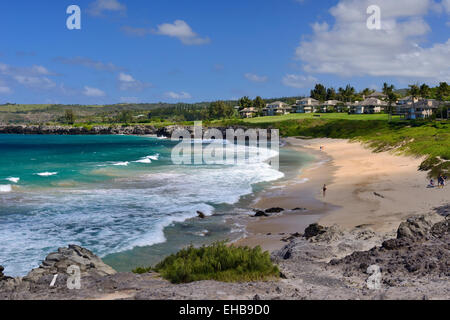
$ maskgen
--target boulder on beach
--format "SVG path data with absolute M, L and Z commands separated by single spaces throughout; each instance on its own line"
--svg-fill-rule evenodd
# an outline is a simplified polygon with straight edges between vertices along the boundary
M 309 239 L 324 233 L 326 232 L 326 228 L 316 223 L 312 224 L 305 229 L 304 237 L 307 239 Z
M 269 217 L 269 214 L 268 214 L 263 211 L 256 211 L 255 215 L 253 216 L 256 217 Z
M 283 208 L 275 207 L 276 208 L 272 208 L 265 210 L 265 213 L 279 213 L 285 211 Z
M 50 253 L 42 263 L 40 267 L 32 270 L 24 279 L 25 281 L 38 282 L 42 277 L 51 276 L 58 274 L 67 274 L 67 271 L 70 266 L 77 266 L 80 268 L 81 274 L 86 274 L 100 276 L 104 276 L 116 274 L 116 271 L 106 264 L 97 256 L 90 251 L 77 245 L 69 245 L 69 248 L 59 248 L 57 252 Z

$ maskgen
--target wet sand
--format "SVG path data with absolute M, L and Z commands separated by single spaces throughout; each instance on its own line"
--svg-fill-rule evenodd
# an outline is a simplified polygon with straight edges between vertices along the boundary
M 266 218 L 253 218 L 247 226 L 247 237 L 236 242 L 240 245 L 261 246 L 266 250 L 272 251 L 282 248 L 286 243 L 280 240 L 295 232 L 303 233 L 305 228 L 311 223 L 317 222 L 328 227 L 335 224 L 349 230 L 359 226 L 365 226 L 377 232 L 391 232 L 397 229 L 400 223 L 408 217 L 430 212 L 433 208 L 447 204 L 450 198 L 450 186 L 443 189 L 427 189 L 428 182 L 427 173 L 418 171 L 419 165 L 424 159 L 397 155 L 388 152 L 374 153 L 360 143 L 336 139 L 314 139 L 308 140 L 293 138 L 286 139 L 288 148 L 311 153 L 316 157 L 316 161 L 308 167 L 301 170 L 296 178 L 279 184 L 275 188 L 264 191 L 253 205 L 254 208 L 263 209 L 278 207 L 287 209 L 283 214 Z M 323 198 L 322 187 L 325 183 L 329 189 Z M 289 211 L 294 208 L 306 208 L 308 211 Z M 319 151 L 322 145 L 324 151 Z

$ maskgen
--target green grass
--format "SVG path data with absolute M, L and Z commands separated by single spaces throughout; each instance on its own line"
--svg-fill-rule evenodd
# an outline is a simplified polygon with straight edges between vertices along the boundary
M 364 120 L 388 120 L 388 114 L 364 114 L 360 115 L 344 113 L 314 113 L 306 114 L 294 113 L 296 114 L 291 114 L 279 116 L 260 117 L 242 120 L 245 122 L 250 123 L 270 123 L 281 122 L 291 120 L 316 119 L 320 117 L 320 119 L 335 120 L 355 120 L 359 121 Z M 397 120 L 400 118 L 394 115 L 393 120 Z
M 174 283 L 186 283 L 205 280 L 213 280 L 225 282 L 240 282 L 263 281 L 279 278 L 279 270 L 271 261 L 270 256 L 268 252 L 263 252 L 259 246 L 255 248 L 228 246 L 223 242 L 217 242 L 212 245 L 199 248 L 190 247 L 168 257 L 153 268 L 139 268 L 133 271 L 135 273 L 146 273 L 152 270 L 160 273 L 162 277 Z
M 333 118 L 315 118 L 302 115 L 303 118 L 278 121 L 266 121 L 266 118 L 260 118 L 236 121 L 225 121 L 220 124 L 228 126 L 239 125 L 251 127 L 280 129 L 280 135 L 285 137 L 296 136 L 319 138 L 323 137 L 349 139 L 365 143 L 376 152 L 393 151 L 401 154 L 427 157 L 420 167 L 421 170 L 430 171 L 430 176 L 435 176 L 441 173 L 449 174 L 450 168 L 450 121 L 439 122 L 431 121 L 406 121 L 398 119 L 392 122 L 370 118 L 373 116 L 388 116 L 386 115 L 363 115 L 325 114 Z M 289 119 L 290 115 L 286 115 L 283 119 Z

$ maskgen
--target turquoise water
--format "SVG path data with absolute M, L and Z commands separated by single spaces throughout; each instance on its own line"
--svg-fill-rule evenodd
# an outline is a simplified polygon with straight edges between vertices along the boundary
M 260 184 L 283 178 L 284 174 L 272 168 L 262 159 L 239 165 L 195 165 L 190 166 L 174 165 L 171 160 L 171 152 L 175 142 L 155 138 L 128 136 L 66 136 L 0 135 L 0 265 L 5 265 L 7 275 L 24 275 L 55 249 L 72 243 L 82 245 L 104 258 L 115 267 L 125 269 L 131 258 L 137 266 L 147 259 L 136 260 L 141 248 L 153 247 L 156 254 L 163 255 L 177 246 L 223 238 L 234 230 L 224 223 L 227 214 L 237 213 L 233 206 Z M 214 216 L 204 221 L 189 222 L 198 210 Z

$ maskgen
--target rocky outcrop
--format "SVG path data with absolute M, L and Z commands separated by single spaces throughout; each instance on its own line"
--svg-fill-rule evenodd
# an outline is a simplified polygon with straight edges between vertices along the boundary
M 5 277 L 3 273 L 4 269 L 4 267 L 0 265 L 0 281 L 2 281 Z
M 444 279 L 450 277 L 450 219 L 448 218 L 439 222 L 435 221 L 438 216 L 426 215 L 412 218 L 400 225 L 397 232 L 397 238 L 384 241 L 380 247 L 375 247 L 367 251 L 359 252 L 355 252 L 348 256 L 340 260 L 331 260 L 330 265 L 341 267 L 344 275 L 349 278 L 361 276 L 366 273 L 368 267 L 372 265 L 376 265 L 380 267 L 383 277 L 384 285 L 391 286 L 405 285 L 413 279 L 419 281 L 423 279 L 432 277 Z
M 124 126 L 111 125 L 109 126 L 77 127 L 65 126 L 27 125 L 0 125 L 0 134 L 25 134 L 48 135 L 154 135 L 161 137 L 171 138 L 176 131 L 186 131 L 190 133 L 191 137 L 194 137 L 194 126 L 181 126 L 175 125 L 158 128 L 148 125 Z M 202 134 L 211 129 L 218 130 L 222 136 L 216 137 L 216 139 L 221 138 L 225 139 L 227 136 L 227 130 L 230 129 L 237 130 L 241 129 L 245 131 L 249 128 L 233 126 L 235 127 L 216 127 L 212 128 L 204 127 Z M 271 139 L 271 133 L 269 129 L 267 139 Z
M 155 127 L 151 126 L 105 126 L 83 127 L 57 126 L 48 126 L 26 125 L 8 125 L 6 126 L 0 126 L 0 134 L 25 134 L 48 135 L 117 135 L 121 134 L 126 135 L 156 135 L 158 131 Z
M 437 215 L 412 218 L 402 225 L 397 233 L 379 234 L 362 227 L 349 231 L 343 231 L 338 226 L 326 227 L 314 225 L 309 228 L 309 239 L 296 232 L 285 240 L 290 241 L 283 249 L 273 253 L 272 258 L 281 271 L 281 280 L 251 283 L 225 283 L 214 281 L 204 281 L 175 285 L 152 273 L 138 275 L 130 273 L 116 273 L 88 250 L 75 246 L 69 246 L 49 255 L 39 268 L 32 271 L 27 277 L 0 281 L 0 299 L 80 299 L 197 300 L 222 300 L 283 299 L 336 299 L 340 300 L 359 299 L 450 299 L 448 284 L 450 280 L 449 267 L 450 257 L 449 220 Z M 69 290 L 66 284 L 67 278 L 63 275 L 70 264 L 77 264 L 82 271 L 81 290 Z M 372 290 L 367 287 L 368 267 L 375 264 L 380 267 L 382 275 L 382 289 Z M 53 287 L 49 285 L 56 273 L 62 273 Z M 387 247 L 391 240 L 397 241 L 396 246 Z
M 23 279 L 24 281 L 37 282 L 44 277 L 52 276 L 56 274 L 67 274 L 67 271 L 70 266 L 79 266 L 82 275 L 90 275 L 103 276 L 112 275 L 116 273 L 111 267 L 107 265 L 98 257 L 90 251 L 79 246 L 73 245 L 69 245 L 69 248 L 61 248 L 56 252 L 49 254 L 43 262 L 40 267 L 33 270 Z
M 309 239 L 324 233 L 326 232 L 326 229 L 322 226 L 318 225 L 320 224 L 314 223 L 316 224 L 312 224 L 305 229 L 304 237 L 307 239 Z

